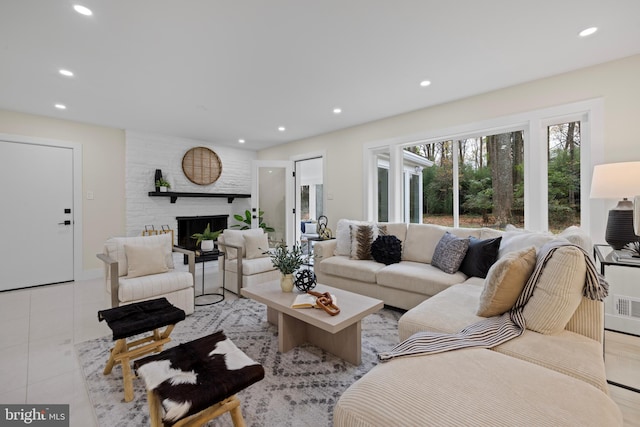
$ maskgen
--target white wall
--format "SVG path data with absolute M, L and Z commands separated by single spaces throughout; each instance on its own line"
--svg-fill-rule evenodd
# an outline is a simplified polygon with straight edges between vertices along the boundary
M 172 230 L 177 230 L 176 216 L 229 215 L 229 225 L 235 224 L 232 215 L 237 213 L 241 214 L 250 207 L 250 199 L 237 198 L 230 205 L 225 198 L 180 198 L 173 204 L 166 197 L 149 197 L 148 192 L 155 191 L 154 178 L 156 169 L 162 169 L 163 177 L 172 184 L 171 191 L 180 192 L 229 193 L 251 194 L 251 161 L 256 158 L 256 152 L 219 146 L 209 142 L 130 131 L 126 131 L 126 235 L 131 236 L 139 235 L 146 225 L 153 225 L 158 230 L 163 225 L 168 225 Z M 197 185 L 188 180 L 182 170 L 182 159 L 187 150 L 202 145 L 216 152 L 222 163 L 222 174 L 215 183 L 208 185 Z

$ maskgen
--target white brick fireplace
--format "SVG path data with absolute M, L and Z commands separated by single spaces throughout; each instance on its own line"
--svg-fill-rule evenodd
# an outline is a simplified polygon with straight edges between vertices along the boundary
M 213 143 L 195 140 L 127 131 L 126 138 L 126 236 L 140 235 L 146 225 L 152 225 L 159 230 L 163 224 L 177 231 L 176 217 L 189 216 L 229 215 L 229 225 L 236 224 L 232 214 L 241 213 L 250 208 L 250 198 L 236 198 L 232 203 L 228 203 L 227 198 L 195 198 L 179 197 L 175 203 L 170 203 L 170 197 L 149 197 L 148 192 L 155 191 L 154 178 L 156 169 L 161 169 L 163 177 L 172 185 L 170 191 L 182 192 L 251 194 L 251 161 L 256 159 L 256 152 L 220 146 Z M 190 148 L 204 146 L 216 152 L 222 163 L 222 174 L 215 183 L 208 185 L 197 185 L 188 180 L 182 170 L 182 158 Z

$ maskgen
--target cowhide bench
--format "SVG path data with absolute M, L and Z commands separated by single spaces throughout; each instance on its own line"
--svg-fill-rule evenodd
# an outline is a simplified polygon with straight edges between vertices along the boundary
M 250 385 L 264 378 L 264 368 L 250 358 L 233 343 L 221 330 L 212 334 L 166 350 L 159 354 L 146 357 L 134 362 L 134 371 L 145 380 L 151 423 L 151 427 L 168 426 L 204 425 L 208 421 L 229 411 L 235 427 L 244 427 L 245 423 L 240 408 L 240 402 L 236 394 Z
M 185 319 L 185 312 L 169 303 L 165 297 L 152 300 L 140 302 L 104 310 L 98 312 L 99 321 L 105 320 L 112 331 L 115 344 L 110 352 L 110 356 L 103 373 L 108 376 L 116 363 L 120 363 L 122 369 L 124 388 L 124 399 L 126 403 L 134 398 L 133 387 L 133 375 L 131 370 L 130 361 L 153 352 L 162 352 L 163 345 L 171 341 L 169 337 L 176 323 Z M 152 331 L 151 335 L 127 342 L 127 338 Z M 164 331 L 160 333 L 159 328 L 165 327 Z

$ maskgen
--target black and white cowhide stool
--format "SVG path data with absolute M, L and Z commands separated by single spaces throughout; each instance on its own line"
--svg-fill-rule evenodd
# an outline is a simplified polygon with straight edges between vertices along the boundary
M 236 394 L 250 385 L 264 378 L 264 368 L 250 358 L 233 343 L 221 330 L 212 334 L 166 350 L 159 354 L 146 357 L 133 363 L 135 371 L 145 381 L 152 427 L 168 426 L 203 425 L 210 420 L 229 411 L 235 427 L 246 426 L 240 408 L 240 402 Z
M 163 345 L 171 341 L 170 335 L 176 323 L 185 319 L 185 312 L 169 303 L 165 297 L 152 300 L 140 302 L 104 310 L 98 312 L 99 321 L 105 320 L 113 332 L 113 339 L 115 343 L 103 373 L 106 375 L 110 373 L 116 363 L 120 364 L 122 369 L 124 388 L 124 399 L 127 403 L 133 399 L 133 375 L 131 371 L 130 361 L 153 352 L 162 352 Z M 127 339 L 151 331 L 150 335 L 128 342 Z M 164 331 L 160 332 L 159 328 L 165 327 Z

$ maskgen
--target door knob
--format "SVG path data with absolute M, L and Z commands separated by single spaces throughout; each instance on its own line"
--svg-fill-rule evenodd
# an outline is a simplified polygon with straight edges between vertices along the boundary
M 71 221 L 70 220 L 66 220 L 63 222 L 58 223 L 58 225 L 71 225 Z

